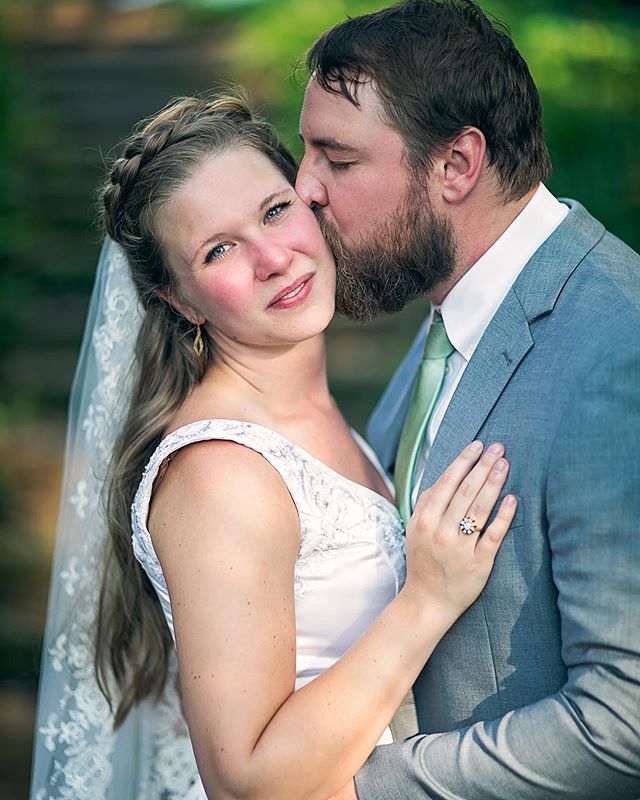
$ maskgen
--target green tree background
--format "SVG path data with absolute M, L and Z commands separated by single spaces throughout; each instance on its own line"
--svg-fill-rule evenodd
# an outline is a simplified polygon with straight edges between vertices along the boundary
M 278 127 L 287 143 L 299 155 L 298 118 L 305 78 L 295 65 L 320 31 L 348 16 L 374 10 L 387 4 L 371 0 L 248 0 L 189 0 L 130 10 L 106 0 L 0 0 L 0 382 L 3 388 L 0 404 L 0 719 L 0 796 L 9 800 L 27 796 L 32 719 L 51 550 L 54 536 L 67 398 L 101 237 L 95 225 L 95 188 L 102 174 L 104 156 L 126 133 L 131 124 L 172 97 L 227 82 L 244 84 L 257 104 Z M 615 234 L 640 250 L 640 170 L 640 10 L 637 3 L 617 1 L 487 0 L 482 6 L 507 23 L 532 72 L 542 95 L 545 128 L 555 169 L 549 186 L 557 195 L 577 198 Z M 328 342 L 331 380 L 335 395 L 352 423 L 362 429 L 367 415 L 420 322 L 425 306 L 418 302 L 402 314 L 363 328 L 337 320 L 330 328 Z

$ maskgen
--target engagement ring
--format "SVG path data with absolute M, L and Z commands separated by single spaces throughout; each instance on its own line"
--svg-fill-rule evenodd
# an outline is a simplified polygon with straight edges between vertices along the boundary
M 467 535 L 472 535 L 477 532 L 475 520 L 468 516 L 467 516 L 460 522 L 459 527 L 460 533 Z

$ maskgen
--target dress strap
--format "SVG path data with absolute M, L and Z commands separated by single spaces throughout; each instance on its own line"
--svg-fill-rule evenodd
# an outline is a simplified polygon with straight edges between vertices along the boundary
M 299 512 L 304 501 L 304 497 L 299 480 L 295 480 L 300 468 L 294 446 L 276 432 L 257 424 L 228 419 L 208 419 L 191 423 L 176 430 L 162 440 L 152 455 L 145 469 L 131 508 L 132 534 L 134 552 L 147 571 L 155 577 L 159 583 L 164 583 L 164 576 L 147 527 L 148 515 L 155 482 L 161 469 L 172 455 L 185 446 L 204 441 L 223 440 L 236 442 L 261 454 L 280 474 Z
M 190 423 L 174 431 L 162 440 L 152 455 L 144 471 L 136 496 L 136 501 L 146 505 L 148 510 L 155 481 L 161 469 L 168 459 L 185 446 L 204 441 L 222 440 L 233 441 L 254 450 L 265 457 L 281 475 L 288 489 L 290 489 L 291 470 L 295 468 L 295 460 L 290 452 L 291 448 L 290 443 L 277 433 L 263 426 L 253 423 L 227 419 L 208 419 Z

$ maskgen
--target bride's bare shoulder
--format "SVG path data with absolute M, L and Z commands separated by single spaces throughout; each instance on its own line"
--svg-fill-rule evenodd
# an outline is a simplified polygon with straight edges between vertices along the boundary
M 149 517 L 149 530 L 155 543 L 162 545 L 162 540 L 169 536 L 174 539 L 178 529 L 181 535 L 190 536 L 193 531 L 215 530 L 217 537 L 228 531 L 236 535 L 262 535 L 272 525 L 282 533 L 288 532 L 295 547 L 299 536 L 299 518 L 287 486 L 278 471 L 258 452 L 238 442 L 225 440 L 206 440 L 185 445 L 172 455 L 155 487 Z

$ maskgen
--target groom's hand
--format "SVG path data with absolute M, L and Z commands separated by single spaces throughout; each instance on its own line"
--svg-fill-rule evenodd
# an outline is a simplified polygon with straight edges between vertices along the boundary
M 355 783 L 352 778 L 348 783 L 343 786 L 340 790 L 327 800 L 358 800 L 357 793 L 355 787 Z

